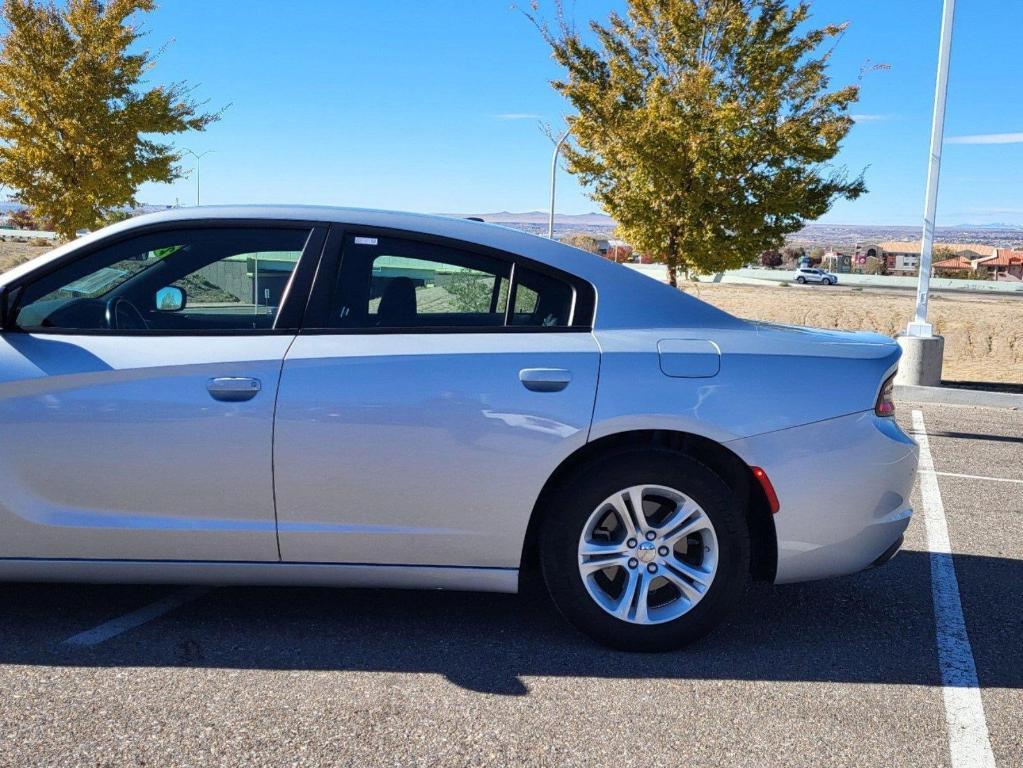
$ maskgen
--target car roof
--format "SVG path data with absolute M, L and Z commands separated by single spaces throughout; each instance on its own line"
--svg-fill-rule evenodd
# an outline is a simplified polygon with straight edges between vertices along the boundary
M 594 285 L 597 295 L 596 328 L 675 327 L 736 327 L 746 323 L 687 294 L 629 268 L 560 242 L 506 227 L 457 217 L 368 209 L 319 206 L 246 205 L 179 208 L 136 217 L 98 231 L 60 247 L 41 257 L 0 276 L 0 286 L 24 275 L 41 265 L 60 258 L 81 247 L 88 246 L 109 236 L 159 224 L 240 220 L 294 221 L 396 230 L 445 238 L 495 249 L 531 259 L 580 277 Z

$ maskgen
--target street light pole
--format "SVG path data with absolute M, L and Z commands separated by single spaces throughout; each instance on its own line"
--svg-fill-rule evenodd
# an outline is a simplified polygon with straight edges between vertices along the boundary
M 937 71 L 924 216 L 918 276 L 917 298 L 914 318 L 907 326 L 905 334 L 896 337 L 903 354 L 895 378 L 896 385 L 936 387 L 942 384 L 944 338 L 933 334 L 933 327 L 927 320 L 927 315 L 938 187 L 943 139 L 943 132 L 955 4 L 955 0 L 943 0 L 943 9 Z
M 556 178 L 557 166 L 560 152 L 563 145 L 570 134 L 570 130 L 566 130 L 557 141 L 555 147 L 552 160 L 550 190 L 550 204 L 548 234 L 548 239 L 553 239 L 555 211 Z
M 199 154 L 196 153 L 190 149 L 184 148 L 183 152 L 195 158 L 196 164 L 196 205 L 200 206 L 200 164 L 201 158 L 213 152 L 215 150 L 208 150 Z
M 906 335 L 929 338 L 933 336 L 932 326 L 927 320 L 927 316 L 935 221 L 943 139 L 944 120 L 955 5 L 955 0 L 944 0 L 940 40 L 937 77 L 930 144 L 930 153 L 918 278 L 917 297 L 914 320 L 907 325 Z

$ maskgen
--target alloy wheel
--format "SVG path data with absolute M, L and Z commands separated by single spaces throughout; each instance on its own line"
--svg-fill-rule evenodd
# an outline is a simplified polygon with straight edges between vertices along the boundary
M 635 485 L 608 496 L 590 515 L 579 539 L 578 550 L 579 573 L 589 595 L 603 610 L 621 620 L 641 625 L 658 624 L 674 620 L 688 612 L 704 597 L 710 588 L 717 570 L 719 547 L 713 524 L 700 505 L 680 491 L 662 485 Z

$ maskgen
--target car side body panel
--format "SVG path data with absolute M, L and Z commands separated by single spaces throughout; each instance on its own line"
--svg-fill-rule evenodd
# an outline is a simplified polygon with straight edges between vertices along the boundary
M 591 432 L 591 440 L 636 429 L 671 429 L 703 436 L 720 443 L 872 409 L 882 381 L 894 370 L 901 352 L 894 342 L 879 335 L 818 331 L 750 322 L 744 329 L 718 328 L 674 328 L 595 331 L 601 350 L 601 379 Z M 665 339 L 711 342 L 720 350 L 720 368 L 713 376 L 683 377 L 666 375 L 658 349 Z M 697 367 L 708 357 L 702 345 L 689 346 Z M 675 343 L 675 365 L 684 365 L 685 348 Z
M 0 558 L 121 558 L 155 560 L 277 560 L 270 447 L 274 402 L 281 362 L 293 336 L 207 337 L 200 338 L 3 334 L 0 345 Z M 214 377 L 250 377 L 260 380 L 262 390 L 248 402 L 223 402 L 212 399 L 207 387 Z
M 329 334 L 300 336 L 287 356 L 280 390 L 274 449 L 277 508 L 282 559 L 287 562 L 308 562 L 470 566 L 518 568 L 527 525 L 540 492 L 558 463 L 586 443 L 597 385 L 599 353 L 592 335 L 586 332 L 542 333 Z M 534 391 L 523 385 L 522 371 L 539 370 L 567 372 L 570 383 L 560 391 Z

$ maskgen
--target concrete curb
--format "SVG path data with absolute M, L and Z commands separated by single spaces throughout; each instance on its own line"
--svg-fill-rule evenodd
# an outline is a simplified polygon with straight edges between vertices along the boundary
M 942 387 L 933 387 L 898 385 L 893 389 L 897 400 L 924 403 L 945 404 L 1000 408 L 1023 409 L 1023 394 Z

